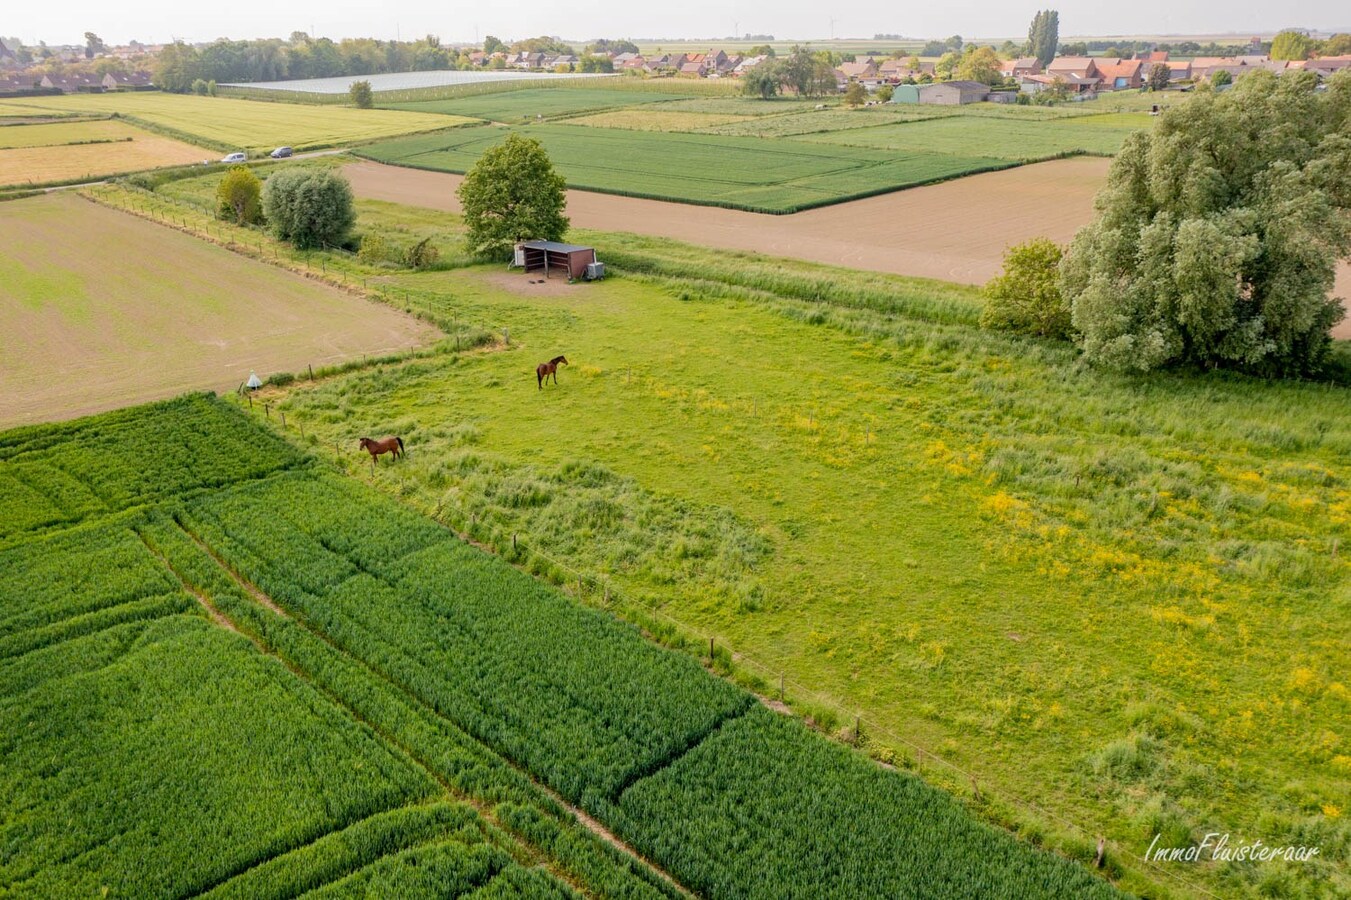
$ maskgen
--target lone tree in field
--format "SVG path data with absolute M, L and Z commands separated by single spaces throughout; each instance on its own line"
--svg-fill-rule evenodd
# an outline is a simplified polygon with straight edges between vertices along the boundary
M 261 181 L 247 166 L 237 165 L 230 168 L 218 186 L 216 194 L 218 206 L 217 214 L 218 218 L 239 225 L 253 224 L 259 221 L 261 213 Z
M 868 98 L 868 93 L 865 87 L 860 83 L 855 81 L 849 84 L 843 95 L 843 101 L 847 106 L 854 107 L 858 107 L 864 105 Z
M 355 107 L 363 109 L 369 109 L 373 107 L 373 94 L 370 82 L 365 80 L 353 82 L 349 88 L 349 97 Z
M 355 220 L 352 191 L 346 179 L 328 170 L 289 168 L 272 174 L 266 181 L 262 196 L 264 214 L 274 235 L 303 249 L 338 246 L 344 243 Z
M 1038 59 L 1046 67 L 1055 57 L 1059 43 L 1058 36 L 1058 10 L 1042 10 L 1035 15 L 1029 27 L 1028 40 L 1028 53 Z
M 1112 164 L 1108 182 L 1095 201 L 1097 219 L 1076 236 L 1061 267 L 1061 285 L 1088 360 L 1115 369 L 1143 371 L 1176 364 L 1234 368 L 1265 375 L 1315 373 L 1325 361 L 1330 347 L 1329 331 L 1344 315 L 1340 302 L 1331 296 L 1336 263 L 1351 251 L 1351 73 L 1339 73 L 1320 94 L 1315 74 L 1254 72 L 1223 94 L 1205 93 L 1164 113 L 1155 129 L 1134 134 Z
M 1062 296 L 1059 281 L 1059 268 L 1063 254 L 1062 248 L 1049 240 L 1042 238 L 1009 248 L 1005 255 L 1003 272 L 984 287 L 985 303 L 980 320 L 982 327 L 1006 330 L 1048 337 L 1067 338 L 1072 333 L 1070 311 Z
M 561 240 L 570 225 L 564 213 L 566 204 L 565 181 L 555 170 L 541 142 L 512 133 L 504 142 L 486 151 L 465 177 L 457 192 L 463 208 L 467 231 L 466 241 L 470 252 L 481 257 L 506 257 L 518 241 L 533 239 Z

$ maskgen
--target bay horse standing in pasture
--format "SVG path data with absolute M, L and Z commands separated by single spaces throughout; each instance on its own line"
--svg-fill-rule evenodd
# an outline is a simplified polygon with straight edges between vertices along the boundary
M 360 438 L 360 448 L 370 453 L 373 466 L 377 461 L 378 456 L 387 452 L 392 454 L 392 462 L 404 453 L 404 445 L 400 436 L 391 436 L 378 440 L 365 437 Z
M 552 375 L 557 386 L 557 366 L 569 364 L 566 357 L 560 355 L 546 363 L 542 363 L 537 366 L 537 386 L 541 390 L 544 382 Z

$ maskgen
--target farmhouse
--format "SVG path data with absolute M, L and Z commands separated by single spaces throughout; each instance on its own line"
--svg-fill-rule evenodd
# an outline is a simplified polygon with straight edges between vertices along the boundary
M 1329 76 L 1344 69 L 1351 68 L 1351 55 L 1334 56 L 1322 57 L 1308 60 L 1304 64 L 1305 69 L 1316 73 L 1324 77 Z
M 1040 60 L 1035 57 L 1027 57 L 1004 61 L 1001 65 L 1000 74 L 1005 78 L 1020 79 L 1026 76 L 1041 74 L 1043 70 Z
M 1120 90 L 1139 89 L 1143 84 L 1142 72 L 1143 64 L 1141 60 L 1107 59 L 1099 60 L 1095 65 L 1102 80 L 1099 90 Z
M 872 58 L 868 57 L 862 61 L 846 62 L 837 67 L 837 71 L 847 80 L 863 80 L 876 77 L 878 73 L 878 68 Z

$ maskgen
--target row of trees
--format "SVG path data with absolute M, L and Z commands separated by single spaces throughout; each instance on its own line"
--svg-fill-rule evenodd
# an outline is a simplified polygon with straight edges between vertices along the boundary
M 1108 182 L 1096 200 L 1097 218 L 1077 235 L 1066 252 L 1044 241 L 1011 250 L 1004 273 L 988 285 L 985 325 L 1077 340 L 1088 362 L 1122 371 L 1147 371 L 1170 366 L 1223 367 L 1267 375 L 1310 375 L 1325 365 L 1331 345 L 1329 331 L 1345 316 L 1340 300 L 1331 296 L 1337 261 L 1351 253 L 1351 73 L 1340 73 L 1320 92 L 1315 74 L 1254 72 L 1223 93 L 1201 92 L 1191 101 L 1166 111 L 1154 129 L 1133 134 L 1113 163 Z
M 827 51 L 814 52 L 802 45 L 794 45 L 785 57 L 767 59 L 742 76 L 743 93 L 768 100 L 783 90 L 788 90 L 802 97 L 824 96 L 836 93 L 837 85 L 835 68 L 840 57 Z

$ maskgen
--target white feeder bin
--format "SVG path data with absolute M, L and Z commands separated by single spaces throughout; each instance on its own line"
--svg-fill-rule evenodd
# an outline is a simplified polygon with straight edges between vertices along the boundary
M 256 374 L 256 373 L 252 371 L 246 383 L 246 387 L 250 389 L 256 389 L 261 387 L 263 383 Z

